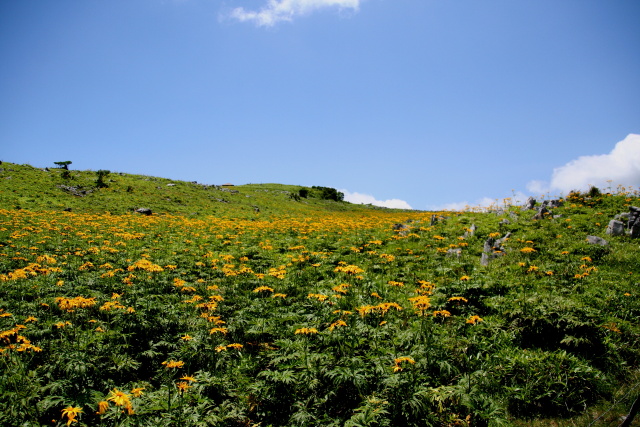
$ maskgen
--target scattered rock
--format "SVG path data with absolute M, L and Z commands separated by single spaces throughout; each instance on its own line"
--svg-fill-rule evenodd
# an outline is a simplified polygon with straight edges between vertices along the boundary
M 474 236 L 476 229 L 477 231 L 477 226 L 474 224 L 472 224 L 467 230 L 464 234 L 463 237 L 465 238 Z
M 606 230 L 606 234 L 614 236 L 623 235 L 625 232 L 624 228 L 624 224 L 622 221 L 616 220 L 611 220 L 608 225 Z
M 640 238 L 640 208 L 633 206 L 629 206 L 629 217 L 628 221 L 627 226 L 629 230 L 629 233 L 632 238 Z
M 543 202 L 543 206 L 545 206 L 551 209 L 555 208 L 562 207 L 564 203 L 561 200 L 557 199 L 553 199 L 551 200 L 545 201 Z
M 616 220 L 624 220 L 628 221 L 630 214 L 631 213 L 626 212 L 615 215 L 614 218 Z
M 587 239 L 588 243 L 593 244 L 595 244 L 605 246 L 609 244 L 609 242 L 601 237 L 589 235 L 586 239 Z
M 447 256 L 455 256 L 458 258 L 461 256 L 462 250 L 463 249 L 457 248 L 452 248 L 447 251 Z
M 484 242 L 483 251 L 480 262 L 482 266 L 487 266 L 492 259 L 505 255 L 505 248 L 501 245 L 512 235 L 509 231 L 506 235 L 501 238 L 497 239 L 490 237 Z
M 172 187 L 177 185 L 173 183 L 172 183 L 167 184 L 168 187 Z
M 532 219 L 535 220 L 539 220 L 543 219 L 545 215 L 550 214 L 550 212 L 544 205 L 539 208 L 538 212 L 534 215 Z
M 529 197 L 525 205 L 525 209 L 528 210 L 533 210 L 536 204 L 536 199 L 532 197 Z
M 152 210 L 148 208 L 139 208 L 134 211 L 136 212 L 145 215 L 149 216 L 152 215 Z
M 480 261 L 481 265 L 486 266 L 489 264 L 490 258 L 488 254 L 484 252 L 481 255 L 481 259 Z
M 93 192 L 93 189 L 85 189 L 81 187 L 77 187 L 64 185 L 58 185 L 57 187 L 71 194 L 79 197 L 83 197 Z
M 630 206 L 629 211 L 615 215 L 613 220 L 610 221 L 607 227 L 607 234 L 618 236 L 625 233 L 620 231 L 620 223 L 624 227 L 624 221 L 626 221 L 626 225 L 627 233 L 633 238 L 640 238 L 640 208 L 634 206 Z M 614 232 L 613 226 L 616 227 Z

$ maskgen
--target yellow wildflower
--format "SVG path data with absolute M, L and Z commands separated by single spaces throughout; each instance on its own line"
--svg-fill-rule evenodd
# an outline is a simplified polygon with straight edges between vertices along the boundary
M 109 402 L 105 401 L 100 401 L 98 404 L 98 411 L 95 413 L 98 415 L 103 415 L 107 410 L 109 406 Z
M 183 381 L 176 384 L 176 385 L 180 392 L 183 393 L 192 387 L 185 381 Z
M 129 394 L 125 393 L 114 388 L 110 393 L 110 395 L 107 399 L 107 401 L 112 401 L 117 406 L 128 406 L 130 405 Z
M 183 361 L 179 361 L 172 360 L 168 361 L 162 362 L 162 365 L 165 365 L 165 368 L 169 369 L 172 368 L 180 368 L 184 367 L 184 363 Z
M 318 332 L 319 331 L 315 328 L 308 328 L 304 327 L 304 328 L 297 329 L 294 334 L 302 334 L 306 335 L 317 334 Z
M 475 324 L 483 321 L 483 319 L 476 315 L 471 316 L 466 322 L 466 323 L 472 324 Z
M 70 406 L 62 410 L 62 418 L 66 417 L 68 420 L 66 425 L 68 426 L 72 423 L 77 422 L 76 418 L 82 411 L 81 407 L 74 407 Z

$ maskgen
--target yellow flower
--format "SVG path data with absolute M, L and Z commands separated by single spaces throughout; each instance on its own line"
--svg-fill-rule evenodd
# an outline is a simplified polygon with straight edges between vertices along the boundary
M 520 252 L 525 253 L 530 253 L 535 252 L 537 251 L 533 248 L 529 247 L 525 247 L 520 250 Z
M 347 323 L 343 320 L 338 320 L 330 325 L 329 328 L 330 331 L 333 331 L 336 327 L 347 326 Z
M 434 317 L 440 316 L 444 317 L 448 317 L 452 315 L 451 314 L 449 311 L 445 310 L 439 310 L 433 312 Z
M 134 397 L 140 397 L 140 396 L 145 393 L 141 392 L 146 388 L 139 387 L 141 388 L 133 388 L 131 391 Z
M 393 370 L 395 372 L 402 371 L 403 369 L 401 366 L 402 363 L 405 362 L 412 364 L 415 364 L 415 362 L 412 358 L 408 357 L 402 357 L 394 359 L 394 363 Z
M 476 315 L 471 316 L 466 322 L 466 323 L 472 324 L 475 324 L 483 321 L 483 319 Z
M 179 361 L 172 360 L 163 362 L 161 363 L 166 366 L 164 367 L 168 369 L 173 368 L 180 368 L 184 367 L 184 363 L 183 361 Z
M 237 343 L 233 343 L 226 346 L 228 348 L 232 348 L 238 350 L 242 349 L 244 346 L 241 344 Z
M 294 334 L 303 334 L 307 335 L 316 334 L 318 333 L 318 330 L 315 328 L 308 328 L 304 327 L 306 328 L 301 328 L 296 330 Z
M 183 393 L 191 387 L 187 382 L 183 381 L 176 384 L 176 385 L 180 392 Z
M 81 407 L 74 407 L 70 406 L 62 410 L 62 418 L 67 417 L 68 420 L 66 425 L 68 426 L 72 423 L 78 421 L 75 419 L 77 415 L 81 413 L 82 411 Z
M 260 292 L 265 291 L 270 292 L 274 292 L 274 289 L 267 286 L 259 286 L 252 291 L 255 292 Z
M 194 338 L 187 334 L 186 334 L 180 338 L 184 341 L 188 341 L 193 339 Z
M 110 393 L 110 395 L 107 399 L 107 401 L 112 401 L 117 406 L 128 406 L 130 405 L 129 394 L 125 393 L 114 388 Z
M 184 376 L 179 379 L 191 382 L 197 382 L 197 380 L 192 376 Z
M 404 285 L 404 283 L 403 282 L 399 282 L 391 280 L 392 281 L 388 281 L 388 284 L 392 286 L 403 287 Z
M 106 401 L 100 401 L 98 404 L 98 411 L 95 413 L 102 416 L 107 410 L 109 406 L 109 403 Z

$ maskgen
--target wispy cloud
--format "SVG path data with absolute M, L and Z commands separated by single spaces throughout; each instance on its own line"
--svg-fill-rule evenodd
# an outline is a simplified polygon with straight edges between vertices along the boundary
M 242 22 L 252 22 L 259 26 L 272 26 L 282 21 L 291 21 L 294 17 L 308 14 L 320 9 L 332 7 L 337 8 L 340 10 L 347 9 L 358 11 L 360 0 L 268 0 L 267 4 L 258 11 L 250 10 L 240 7 L 233 9 L 230 14 L 231 18 L 235 19 Z
M 342 189 L 338 190 L 344 194 L 344 200 L 351 203 L 358 204 L 371 204 L 375 206 L 379 206 L 383 207 L 401 209 L 413 209 L 406 201 L 398 199 L 390 199 L 382 201 L 376 199 L 374 196 L 355 192 L 350 192 L 347 190 Z
M 556 191 L 567 193 L 573 190 L 586 191 L 591 185 L 604 189 L 610 187 L 614 189 L 619 185 L 636 187 L 640 186 L 640 135 L 630 134 L 623 140 L 617 143 L 611 152 L 606 154 L 579 157 L 563 166 L 554 169 L 550 182 L 540 181 L 530 181 L 527 186 L 528 190 L 537 194 Z

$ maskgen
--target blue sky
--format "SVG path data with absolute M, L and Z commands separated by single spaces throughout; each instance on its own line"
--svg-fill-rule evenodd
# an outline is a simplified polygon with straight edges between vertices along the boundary
M 349 200 L 426 209 L 482 204 L 514 195 L 556 195 L 578 186 L 618 184 L 640 187 L 640 124 L 640 3 L 636 0 L 183 0 L 45 0 L 0 1 L 0 160 L 43 167 L 71 159 L 72 168 L 137 173 L 211 184 L 274 183 L 329 186 L 343 190 Z

